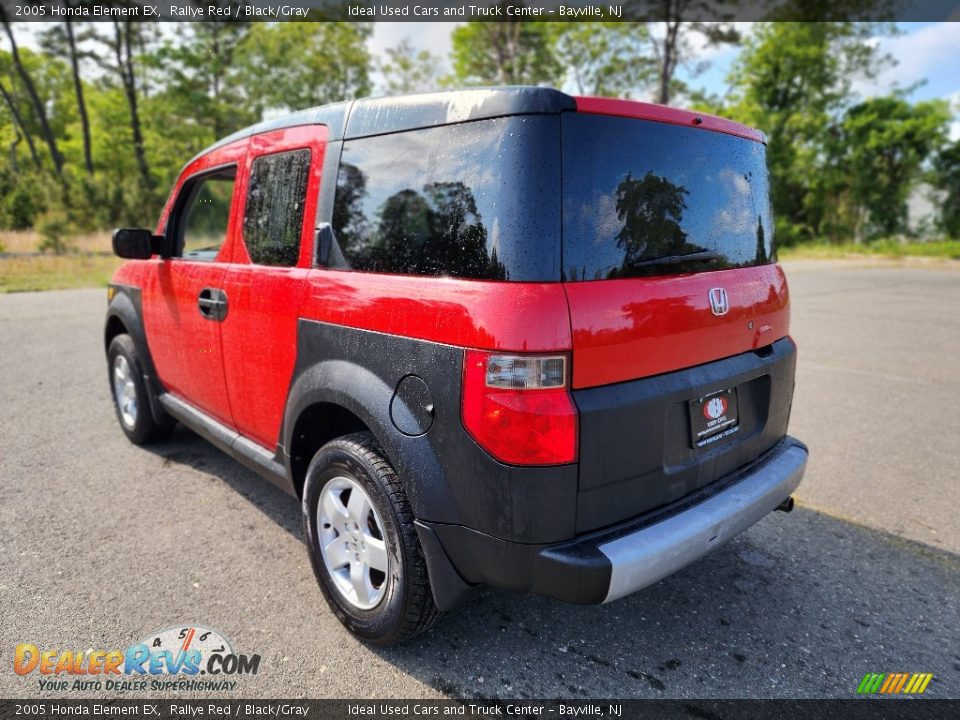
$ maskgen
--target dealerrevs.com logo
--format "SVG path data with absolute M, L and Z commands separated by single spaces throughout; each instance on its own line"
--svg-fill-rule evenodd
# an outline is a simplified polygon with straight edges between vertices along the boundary
M 235 690 L 238 683 L 234 678 L 239 675 L 254 675 L 258 673 L 261 658 L 259 654 L 246 655 L 235 652 L 229 640 L 219 632 L 197 625 L 185 625 L 165 629 L 148 635 L 141 641 L 124 649 L 90 649 L 82 651 L 43 648 L 32 643 L 20 643 L 15 648 L 13 665 L 16 675 L 37 678 L 40 690 L 53 692 L 74 691 L 103 691 L 120 693 L 140 691 L 183 691 L 210 692 Z

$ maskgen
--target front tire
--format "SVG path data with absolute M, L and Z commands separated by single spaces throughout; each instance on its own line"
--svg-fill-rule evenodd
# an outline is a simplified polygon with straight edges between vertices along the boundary
M 143 377 L 142 367 L 132 338 L 126 334 L 120 334 L 113 338 L 108 348 L 108 366 L 113 400 L 118 420 L 122 430 L 131 442 L 138 445 L 147 444 L 168 437 L 173 429 L 173 423 L 157 423 L 152 415 L 148 393 Z
M 382 645 L 399 644 L 431 628 L 439 615 L 434 602 L 424 558 L 407 498 L 399 479 L 370 433 L 364 432 L 341 437 L 325 445 L 316 453 L 307 470 L 303 498 L 303 520 L 311 562 L 322 592 L 333 613 L 349 631 L 363 640 Z

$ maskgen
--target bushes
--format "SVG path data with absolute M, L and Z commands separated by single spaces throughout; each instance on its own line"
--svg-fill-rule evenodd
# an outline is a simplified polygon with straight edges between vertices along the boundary
M 64 212 L 55 210 L 46 213 L 37 220 L 36 228 L 43 238 L 37 247 L 39 251 L 45 253 L 49 250 L 55 255 L 64 255 L 71 249 L 69 239 L 73 233 L 73 229 Z
M 14 172 L 7 167 L 0 171 L 0 222 L 0 229 L 13 230 L 25 230 L 33 227 L 36 219 L 48 206 L 48 188 L 49 178 L 44 174 L 36 172 Z

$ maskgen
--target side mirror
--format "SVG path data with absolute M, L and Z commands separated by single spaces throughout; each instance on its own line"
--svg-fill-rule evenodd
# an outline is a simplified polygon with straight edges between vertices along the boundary
M 163 243 L 163 236 L 154 236 L 150 230 L 137 228 L 121 228 L 114 231 L 112 241 L 114 254 L 122 258 L 131 259 L 148 259 L 154 254 L 160 254 Z

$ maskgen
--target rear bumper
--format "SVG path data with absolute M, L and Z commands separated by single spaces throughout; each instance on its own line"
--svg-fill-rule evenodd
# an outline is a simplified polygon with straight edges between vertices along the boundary
M 807 448 L 798 442 L 786 445 L 763 465 L 719 493 L 688 509 L 649 526 L 599 544 L 598 549 L 611 563 L 611 576 L 605 602 L 619 598 L 654 583 L 693 562 L 753 525 L 783 502 L 798 486 L 804 474 L 808 456 Z
M 675 503 L 616 526 L 562 543 L 547 545 L 527 545 L 508 542 L 458 526 L 421 524 L 421 536 L 427 530 L 433 533 L 461 577 L 468 583 L 527 591 L 574 603 L 593 604 L 612 601 L 652 584 L 704 556 L 755 523 L 782 503 L 798 486 L 805 471 L 808 455 L 806 445 L 788 436 L 753 463 Z

